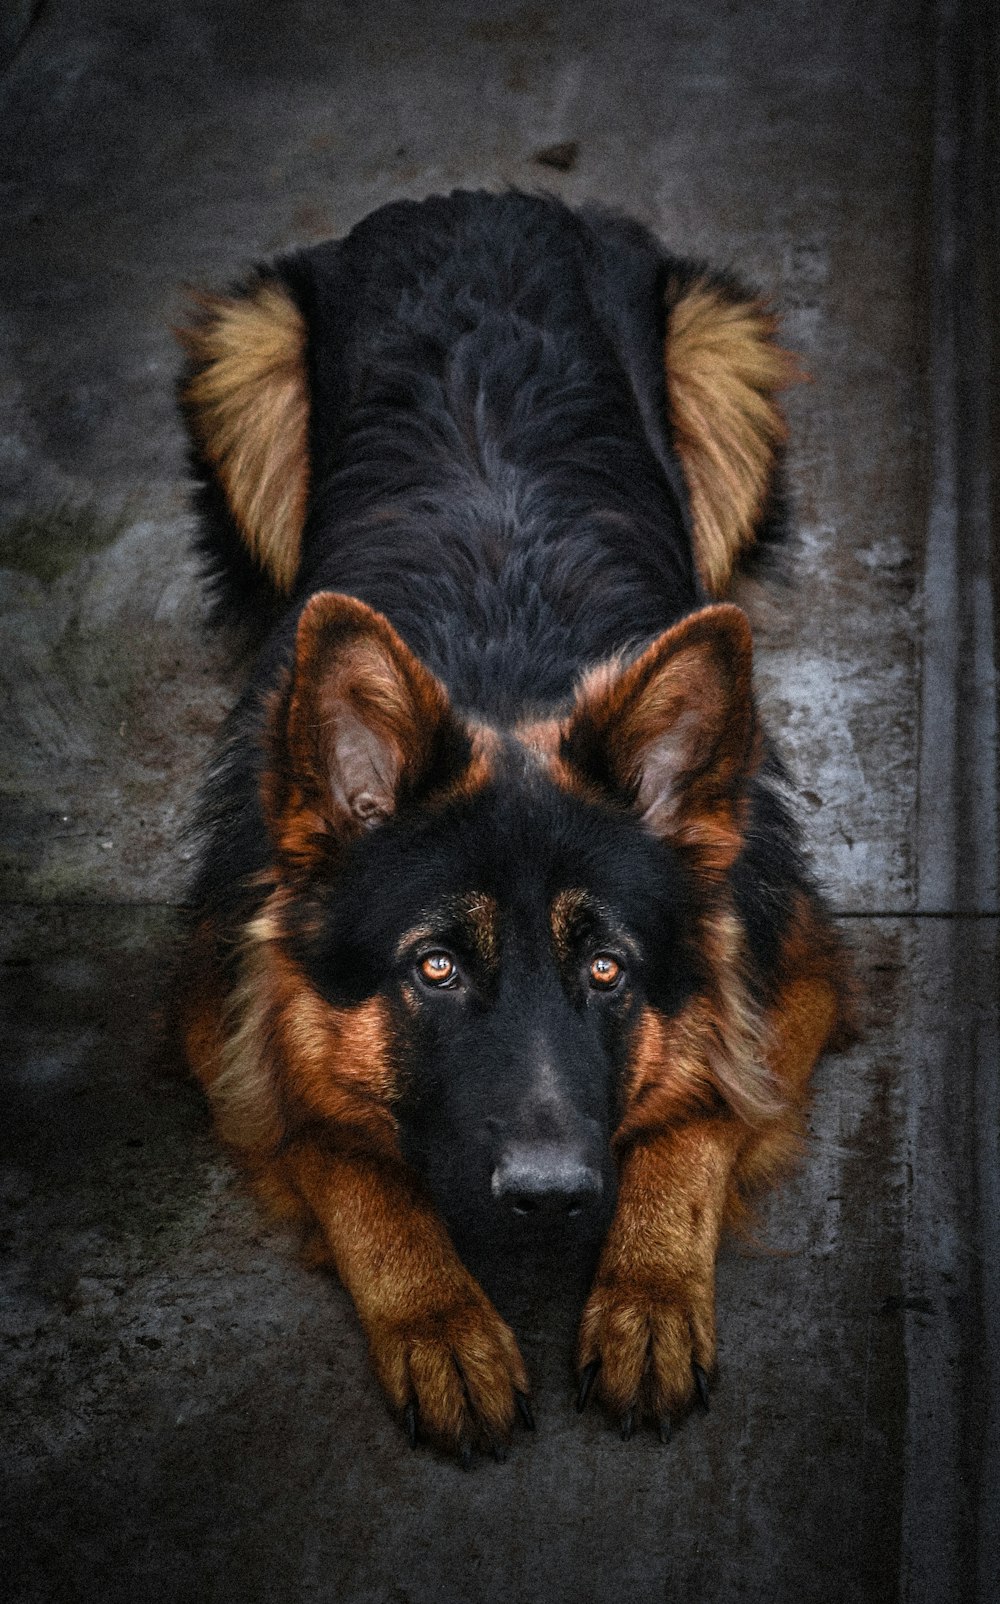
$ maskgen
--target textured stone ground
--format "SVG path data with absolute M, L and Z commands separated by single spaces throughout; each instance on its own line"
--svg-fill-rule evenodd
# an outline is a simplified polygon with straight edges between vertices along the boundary
M 978 505 L 960 496 L 976 419 L 965 412 L 949 458 L 948 315 L 977 313 L 940 249 L 961 154 L 947 50 L 958 25 L 947 0 L 934 21 L 904 0 L 632 3 L 507 5 L 205 0 L 48 0 L 0 77 L 0 346 L 0 711 L 2 1143 L 4 1576 L 11 1600 L 320 1600 L 398 1604 L 666 1599 L 791 1601 L 988 1599 L 997 1552 L 996 1025 L 996 809 L 980 758 L 995 727 L 988 541 L 961 544 Z M 759 640 L 758 689 L 787 757 L 820 872 L 857 948 L 869 1031 L 863 1044 L 820 1069 L 808 1163 L 771 1205 L 756 1252 L 727 1254 L 720 1269 L 721 1384 L 710 1416 L 690 1421 L 668 1449 L 571 1411 L 573 1298 L 554 1289 L 523 1297 L 517 1318 L 538 1391 L 539 1430 L 501 1468 L 482 1462 L 468 1475 L 425 1452 L 410 1456 L 373 1383 L 349 1304 L 335 1283 L 302 1269 L 281 1233 L 265 1224 L 215 1150 L 199 1098 L 179 1074 L 163 1007 L 188 865 L 182 830 L 213 734 L 239 682 L 239 665 L 205 631 L 193 566 L 171 333 L 188 282 L 220 287 L 258 256 L 341 231 L 386 199 L 506 183 L 621 206 L 679 250 L 729 265 L 767 290 L 814 380 L 789 396 L 795 538 L 777 574 L 738 583 Z M 570 166 L 548 166 L 538 154 L 571 141 Z M 964 561 L 980 612 L 950 580 Z

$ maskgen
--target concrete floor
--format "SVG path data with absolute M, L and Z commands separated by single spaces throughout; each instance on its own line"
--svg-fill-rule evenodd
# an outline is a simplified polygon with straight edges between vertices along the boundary
M 3 1155 L 4 1593 L 12 1601 L 343 1601 L 347 1604 L 637 1601 L 992 1601 L 999 1573 L 998 1197 L 995 584 L 987 393 L 979 373 L 994 341 L 979 220 L 993 152 L 971 4 L 838 0 L 666 0 L 533 4 L 291 1 L 255 9 L 233 0 L 48 0 L 7 62 L 1 82 L 0 445 Z M 258 256 L 338 232 L 390 197 L 509 183 L 617 205 L 649 223 L 676 250 L 732 265 L 769 293 L 815 381 L 789 396 L 796 538 L 776 575 L 738 583 L 759 640 L 759 691 L 792 769 L 818 868 L 857 947 L 868 1026 L 863 1044 L 820 1069 L 808 1162 L 769 1208 L 756 1252 L 727 1252 L 720 1269 L 721 1383 L 710 1416 L 691 1420 L 668 1449 L 571 1411 L 573 1298 L 536 1290 L 519 1307 L 521 1344 L 536 1382 L 539 1429 L 500 1467 L 481 1461 L 472 1472 L 406 1448 L 373 1383 L 348 1300 L 258 1214 L 215 1149 L 199 1097 L 179 1074 L 163 1008 L 188 865 L 181 841 L 195 782 L 240 676 L 224 645 L 204 634 L 173 391 L 183 283 L 222 285 Z M 537 153 L 566 140 L 578 145 L 570 168 L 546 166 Z

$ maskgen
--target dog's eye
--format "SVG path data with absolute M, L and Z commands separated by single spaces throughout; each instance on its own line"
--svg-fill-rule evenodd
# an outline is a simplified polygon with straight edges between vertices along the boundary
M 610 990 L 618 983 L 622 973 L 622 968 L 618 960 L 608 954 L 599 954 L 592 961 L 589 968 L 590 984 L 597 989 Z
M 454 961 L 446 952 L 432 952 L 423 957 L 418 966 L 419 973 L 424 982 L 433 987 L 448 987 L 457 984 L 458 970 Z

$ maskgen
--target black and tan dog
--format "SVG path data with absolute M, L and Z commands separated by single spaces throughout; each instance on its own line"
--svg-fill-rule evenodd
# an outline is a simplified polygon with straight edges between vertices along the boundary
M 353 1297 L 380 1381 L 408 1427 L 469 1457 L 474 1444 L 502 1449 L 518 1411 L 530 1422 L 529 1381 L 514 1337 L 458 1254 L 462 1239 L 604 1241 L 577 1351 L 583 1398 L 593 1383 L 628 1433 L 645 1414 L 662 1429 L 707 1385 L 716 1361 L 714 1278 L 720 1231 L 795 1150 L 811 1066 L 844 1025 L 849 981 L 838 941 L 804 870 L 753 702 L 749 624 L 735 606 L 711 603 L 766 517 L 784 425 L 774 394 L 796 374 L 763 308 L 729 279 L 670 257 L 637 225 L 536 197 L 461 194 L 382 208 L 342 240 L 288 256 L 227 298 L 206 297 L 188 330 L 184 402 L 203 482 L 204 538 L 220 607 L 268 625 L 261 653 L 208 787 L 185 1010 L 188 1059 L 211 1100 L 219 1130 L 274 1208 L 300 1218 Z

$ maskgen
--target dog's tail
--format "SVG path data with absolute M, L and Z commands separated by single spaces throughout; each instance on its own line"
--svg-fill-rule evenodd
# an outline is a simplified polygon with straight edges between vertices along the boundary
M 263 271 L 230 296 L 193 294 L 190 321 L 176 331 L 188 358 L 180 396 L 191 438 L 204 522 L 202 547 L 219 611 L 237 614 L 248 601 L 264 607 L 289 595 L 298 571 L 309 489 L 309 395 L 306 321 L 280 268 Z
M 702 582 L 711 596 L 723 593 L 739 556 L 758 538 L 773 508 L 782 448 L 788 431 L 776 392 L 806 377 L 794 355 L 775 343 L 777 321 L 764 304 L 728 276 L 678 261 L 667 274 L 665 362 L 672 439 L 683 469 L 690 500 L 695 557 Z

